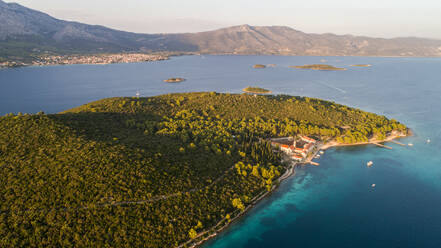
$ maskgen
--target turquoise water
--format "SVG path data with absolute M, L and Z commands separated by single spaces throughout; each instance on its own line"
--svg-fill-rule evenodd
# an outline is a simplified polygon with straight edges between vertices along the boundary
M 105 97 L 118 96 L 134 96 L 137 90 L 144 96 L 175 92 L 198 91 L 239 92 L 246 86 L 260 86 L 271 90 L 277 94 L 303 95 L 331 100 L 398 119 L 413 129 L 416 135 L 402 140 L 403 143 L 413 143 L 414 147 L 403 147 L 392 143 L 393 151 L 371 146 L 330 149 L 318 160 L 320 167 L 309 166 L 298 169 L 296 175 L 285 181 L 275 193 L 261 202 L 244 217 L 215 239 L 207 243 L 205 247 L 391 247 L 441 247 L 441 125 L 441 59 L 417 58 L 310 57 L 266 56 L 186 56 L 160 62 L 132 64 L 36 67 L 0 70 L 0 114 L 11 112 L 56 112 Z M 331 65 L 347 67 L 349 71 L 334 71 L 326 72 L 291 69 L 287 66 L 318 63 L 324 58 Z M 187 78 L 186 82 L 179 84 L 164 84 L 162 80 L 174 76 Z M 278 64 L 275 68 L 257 70 L 250 67 L 257 64 Z M 373 64 L 367 68 L 349 67 L 350 64 Z M 374 161 L 373 167 L 367 168 L 365 163 L 370 160 Z

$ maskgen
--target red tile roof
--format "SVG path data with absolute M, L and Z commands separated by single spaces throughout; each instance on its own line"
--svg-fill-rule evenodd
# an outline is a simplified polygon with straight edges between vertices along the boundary
M 302 139 L 307 140 L 312 142 L 316 142 L 317 141 L 313 139 L 306 136 L 302 136 Z

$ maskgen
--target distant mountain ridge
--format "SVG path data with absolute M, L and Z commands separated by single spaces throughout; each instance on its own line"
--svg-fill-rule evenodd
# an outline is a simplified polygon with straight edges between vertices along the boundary
M 196 50 L 196 47 L 187 48 L 185 43 L 184 45 L 172 40 L 171 44 L 161 44 L 155 41 L 163 35 L 157 35 L 139 34 L 115 30 L 96 25 L 89 25 L 76 22 L 65 21 L 54 18 L 44 13 L 27 8 L 15 3 L 6 3 L 0 0 L 0 55 L 5 54 L 13 54 L 19 52 L 26 53 L 48 51 L 67 53 L 86 52 L 112 52 L 131 51 L 154 50 L 167 50 L 160 47 L 163 46 L 175 50 Z
M 90 25 L 56 19 L 44 13 L 30 9 L 15 3 L 6 3 L 0 0 L 0 57 L 17 57 L 45 52 L 64 53 L 132 52 L 136 51 L 147 52 L 170 51 L 203 53 L 212 54 L 259 54 L 345 56 L 421 56 L 436 57 L 441 56 L 441 40 L 417 38 L 398 38 L 392 39 L 372 38 L 360 36 L 327 34 L 309 34 L 286 27 L 281 26 L 259 27 L 244 25 L 231 27 L 208 32 L 173 34 L 140 34 L 116 30 L 96 25 Z
M 417 38 L 402 38 L 388 39 L 364 37 L 360 36 L 327 34 L 310 34 L 295 30 L 291 28 L 282 26 L 260 27 L 255 27 L 247 25 L 243 25 L 214 31 L 192 34 L 184 34 L 187 41 L 198 46 L 201 52 L 206 53 L 224 53 L 253 54 L 271 54 L 294 55 L 310 55 L 331 56 L 335 55 L 344 56 L 441 56 L 441 40 L 436 40 Z

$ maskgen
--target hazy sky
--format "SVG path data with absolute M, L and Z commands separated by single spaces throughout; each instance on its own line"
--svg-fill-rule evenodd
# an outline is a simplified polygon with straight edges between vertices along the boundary
M 441 0 L 369 0 L 365 1 L 353 0 L 225 0 L 218 1 L 214 0 L 14 0 L 6 0 L 6 2 L 17 2 L 28 7 L 45 12 L 57 18 L 102 25 L 123 30 L 148 33 L 175 32 L 187 32 L 204 31 L 234 25 L 244 24 L 257 25 L 285 25 L 309 33 L 327 33 L 365 35 L 379 37 L 416 36 L 436 38 L 441 39 Z

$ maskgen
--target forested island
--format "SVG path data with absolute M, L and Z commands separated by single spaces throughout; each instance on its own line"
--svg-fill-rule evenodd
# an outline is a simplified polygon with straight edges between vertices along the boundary
M 291 66 L 291 68 L 304 69 L 316 70 L 337 71 L 342 70 L 346 70 L 346 68 L 341 68 L 335 67 L 331 65 L 321 64 L 314 64 L 310 65 L 296 66 Z
M 164 82 L 169 83 L 179 83 L 185 81 L 185 79 L 183 78 L 171 78 L 164 80 Z
M 263 88 L 255 87 L 247 86 L 249 87 L 244 88 L 243 91 L 247 93 L 262 94 L 267 94 L 271 93 L 271 91 Z
M 202 93 L 170 94 L 146 98 L 110 98 L 94 102 L 57 114 L 10 114 L 0 118 L 0 246 L 5 247 L 186 247 L 213 236 L 268 192 L 273 190 L 290 165 L 281 162 L 281 153 L 271 146 L 269 138 L 308 135 L 317 140 L 350 143 L 365 141 L 369 138 L 385 139 L 393 132 L 407 132 L 407 128 L 398 121 L 331 102 L 305 97 L 236 94 Z

